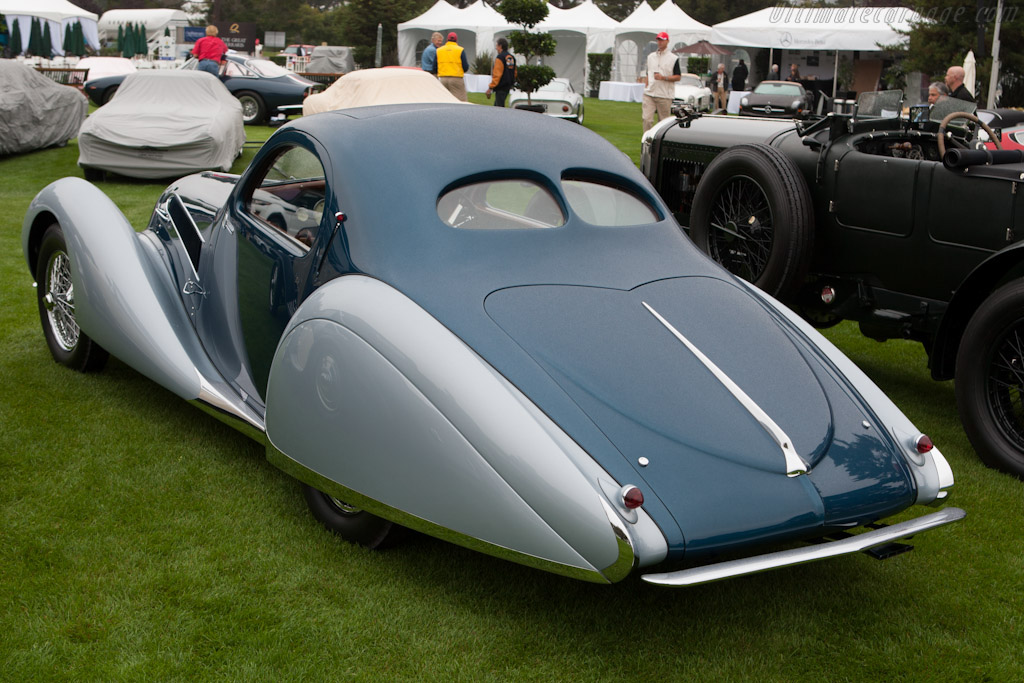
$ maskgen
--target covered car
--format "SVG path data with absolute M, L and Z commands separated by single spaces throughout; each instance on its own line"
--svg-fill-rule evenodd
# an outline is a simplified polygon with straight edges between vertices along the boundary
M 805 118 L 811 113 L 813 104 L 812 97 L 800 83 L 784 81 L 762 81 L 748 94 L 741 97 L 739 112 L 740 116 L 756 116 L 772 118 Z
M 324 91 L 308 96 L 303 103 L 303 116 L 334 110 L 376 105 L 415 103 L 459 103 L 458 99 L 440 83 L 436 77 L 417 68 L 386 67 L 354 71 L 337 80 Z
M 202 71 L 149 70 L 128 75 L 116 98 L 87 118 L 79 133 L 79 164 L 90 178 L 99 178 L 106 171 L 137 178 L 164 178 L 207 169 L 227 171 L 240 153 L 245 140 L 241 105 L 216 77 Z
M 269 117 L 299 113 L 306 96 L 320 89 L 320 85 L 288 70 L 267 59 L 253 58 L 240 54 L 229 52 L 226 56 L 219 78 L 233 95 L 242 103 L 243 120 L 246 125 L 265 123 Z M 90 76 L 84 86 L 85 92 L 97 106 L 103 106 L 114 97 L 124 80 L 126 75 L 117 75 L 94 79 Z M 185 71 L 196 71 L 199 60 L 190 59 L 178 68 Z
M 572 120 L 582 124 L 584 120 L 584 105 L 582 96 L 574 90 L 569 80 L 564 78 L 555 78 L 546 85 L 531 94 L 529 98 L 526 93 L 519 90 L 514 90 L 509 93 L 508 104 L 509 108 L 521 108 L 529 106 L 537 107 L 542 112 L 553 117 Z
M 674 83 L 673 107 L 686 106 L 699 111 L 709 111 L 712 104 L 712 94 L 711 89 L 707 87 L 701 77 L 693 74 L 686 73 L 681 75 L 680 80 Z
M 56 145 L 62 145 L 76 136 L 88 110 L 88 102 L 76 89 L 55 83 L 32 68 L 14 61 L 0 59 L 0 155 L 23 153 Z
M 355 70 L 355 65 L 352 48 L 344 46 L 336 46 L 323 45 L 314 47 L 311 58 L 305 70 L 309 73 L 349 73 Z
M 122 57 L 98 56 L 91 56 L 80 59 L 74 66 L 78 69 L 87 69 L 86 82 L 113 76 L 125 76 L 138 70 L 132 60 Z
M 637 569 L 653 584 L 681 586 L 880 547 L 885 555 L 905 548 L 891 542 L 959 519 L 964 511 L 949 507 L 886 527 L 878 521 L 917 504 L 943 503 L 954 480 L 944 457 L 855 365 L 790 311 L 711 261 L 683 236 L 667 207 L 625 154 L 583 127 L 494 107 L 432 104 L 365 107 L 304 117 L 277 130 L 241 176 L 207 172 L 177 180 L 160 197 L 147 229 L 140 234 L 97 187 L 79 178 L 64 178 L 44 188 L 30 204 L 23 226 L 23 253 L 36 280 L 43 331 L 54 359 L 74 369 L 99 369 L 107 353 L 264 444 L 268 460 L 303 482 L 306 500 L 315 517 L 347 539 L 373 548 L 394 540 L 401 525 L 527 565 L 594 582 L 617 582 Z M 295 208 L 284 229 L 261 212 L 270 194 Z M 765 554 L 755 548 L 832 535 L 844 538 Z M 700 566 L 724 551 L 740 557 L 731 564 Z M 494 153 L 494 130 L 518 142 Z M 416 169 L 395 182 L 396 169 Z

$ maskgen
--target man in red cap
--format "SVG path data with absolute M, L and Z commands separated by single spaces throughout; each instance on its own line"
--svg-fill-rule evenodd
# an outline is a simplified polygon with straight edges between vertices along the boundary
M 645 75 L 639 80 L 647 86 L 644 90 L 642 101 L 642 119 L 644 133 L 654 125 L 654 116 L 657 112 L 659 122 L 670 116 L 672 100 L 674 96 L 674 82 L 680 80 L 681 74 L 677 56 L 668 50 L 669 36 L 665 31 L 657 35 L 658 50 L 647 56 Z
M 437 74 L 440 81 L 455 97 L 464 102 L 468 101 L 464 78 L 465 73 L 469 70 L 468 62 L 463 48 L 459 46 L 457 34 L 453 31 L 448 34 L 448 41 L 436 50 L 437 68 Z

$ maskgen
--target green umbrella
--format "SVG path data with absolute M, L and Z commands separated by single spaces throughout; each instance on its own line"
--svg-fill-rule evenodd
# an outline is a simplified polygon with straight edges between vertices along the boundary
M 118 27 L 117 42 L 117 47 L 119 51 L 123 51 L 123 47 L 124 33 L 123 26 L 119 25 Z
M 73 31 L 74 39 L 74 53 L 80 57 L 86 55 L 86 49 L 83 28 L 80 22 L 75 22 Z
M 52 44 L 52 39 L 49 22 L 47 21 L 43 23 L 44 30 L 43 31 L 40 56 L 46 59 L 51 59 L 53 55 Z
M 11 25 L 10 43 L 9 44 L 11 57 L 19 55 L 22 50 L 22 40 L 19 22 L 18 19 L 13 19 Z
M 38 18 L 33 17 L 31 26 L 29 43 L 28 48 L 29 53 L 34 56 L 38 55 L 41 47 L 41 32 Z
M 73 41 L 72 34 L 72 24 L 65 24 L 64 38 L 63 36 L 62 48 L 66 56 L 73 48 L 72 41 Z
M 131 58 L 135 55 L 133 34 L 133 30 L 131 24 L 126 24 L 124 34 L 124 44 L 122 48 L 122 55 L 126 58 Z

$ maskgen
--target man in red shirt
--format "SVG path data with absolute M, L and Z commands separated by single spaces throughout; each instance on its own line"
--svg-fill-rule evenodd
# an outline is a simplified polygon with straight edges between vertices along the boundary
M 217 26 L 209 25 L 206 28 L 206 36 L 196 41 L 191 53 L 199 60 L 198 69 L 208 72 L 218 76 L 223 58 L 228 49 L 225 43 L 217 37 L 218 31 Z

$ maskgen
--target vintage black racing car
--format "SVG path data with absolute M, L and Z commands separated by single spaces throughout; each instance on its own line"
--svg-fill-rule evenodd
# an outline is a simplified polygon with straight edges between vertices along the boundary
M 700 115 L 686 111 L 650 130 L 643 139 L 642 168 L 696 244 L 729 270 L 783 300 L 816 326 L 826 327 L 845 319 L 858 321 L 863 334 L 875 339 L 910 338 L 926 347 L 933 379 L 955 378 L 958 407 L 966 433 L 984 463 L 1024 477 L 1024 205 L 1024 166 L 1019 152 L 975 150 L 974 126 L 983 125 L 970 111 L 975 105 L 955 100 L 910 109 L 910 116 L 903 116 L 902 92 L 863 93 L 853 114 L 831 114 L 806 122 Z

